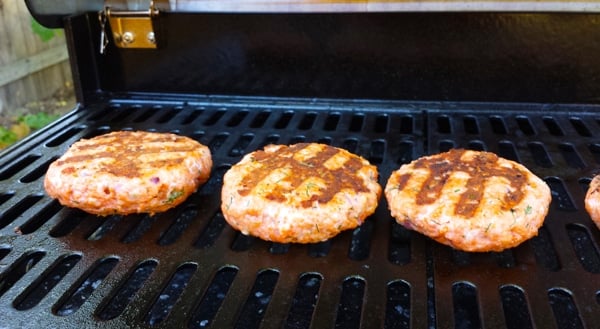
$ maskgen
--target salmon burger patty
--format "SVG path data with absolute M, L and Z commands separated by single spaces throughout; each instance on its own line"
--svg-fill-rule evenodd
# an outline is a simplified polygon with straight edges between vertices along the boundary
M 447 152 L 423 157 L 402 166 L 390 176 L 385 188 L 385 193 L 392 215 L 399 224 L 422 233 L 439 242 L 460 250 L 472 252 L 499 251 L 516 246 L 536 235 L 547 214 L 551 200 L 551 193 L 547 184 L 519 163 L 499 157 L 493 153 L 456 149 Z
M 364 159 L 343 149 L 316 143 L 301 143 L 288 146 L 282 145 L 270 145 L 261 150 L 247 154 L 224 174 L 223 182 L 221 210 L 226 220 L 231 226 L 244 234 L 258 237 L 264 240 L 282 243 L 313 243 L 328 240 L 342 231 L 355 228 L 363 223 L 365 219 L 375 211 L 382 189 L 378 182 L 378 173 L 377 168 Z
M 600 230 L 600 175 L 596 175 L 592 180 L 589 185 L 589 187 L 585 197 L 585 202 L 584 200 L 585 207 L 592 220 Z
M 45 177 L 44 186 L 47 193 L 65 206 L 81 209 L 92 214 L 102 215 L 142 213 L 152 214 L 165 211 L 180 204 L 202 184 L 208 180 L 212 166 L 212 158 L 208 148 L 192 139 L 174 134 L 136 131 L 116 131 L 88 139 L 83 139 L 73 144 L 64 155 L 50 165 Z

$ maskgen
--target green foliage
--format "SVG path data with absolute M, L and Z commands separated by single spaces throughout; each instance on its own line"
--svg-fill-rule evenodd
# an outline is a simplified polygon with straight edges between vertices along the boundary
M 17 134 L 12 131 L 4 127 L 0 126 L 0 148 L 6 147 L 7 146 L 17 141 Z
M 53 38 L 57 35 L 57 31 L 56 30 L 47 28 L 38 23 L 35 19 L 31 18 L 31 27 L 33 32 L 40 37 L 40 38 L 43 42 L 47 42 Z
M 50 115 L 44 112 L 40 112 L 35 114 L 29 114 L 19 117 L 18 121 L 24 123 L 32 129 L 39 129 L 45 126 L 55 120 L 60 116 L 56 115 Z
M 50 115 L 44 112 L 42 112 L 35 114 L 27 114 L 16 119 L 16 123 L 12 124 L 9 128 L 0 125 L 0 150 L 14 143 L 30 134 L 32 130 L 36 130 L 41 128 L 55 120 L 60 116 L 58 115 Z

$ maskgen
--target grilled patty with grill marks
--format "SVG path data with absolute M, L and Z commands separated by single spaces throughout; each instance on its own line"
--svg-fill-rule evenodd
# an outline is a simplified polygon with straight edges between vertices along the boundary
M 83 139 L 73 144 L 64 155 L 50 165 L 45 177 L 44 184 L 45 189 L 50 196 L 59 200 L 62 205 L 81 209 L 92 214 L 102 215 L 142 213 L 152 214 L 165 211 L 180 204 L 202 184 L 208 179 L 212 166 L 212 158 L 208 148 L 192 139 L 174 134 L 137 131 L 116 131 L 88 139 Z
M 458 149 L 454 149 L 447 152 L 423 157 L 401 167 L 390 176 L 385 188 L 385 193 L 392 215 L 399 224 L 422 233 L 439 242 L 464 251 L 499 251 L 513 247 L 536 235 L 547 214 L 551 200 L 550 190 L 546 183 L 520 164 L 500 157 L 492 153 Z
M 315 143 L 301 143 L 292 145 L 268 145 L 264 149 L 247 154 L 224 174 L 221 207 L 224 217 L 231 226 L 245 234 L 256 236 L 264 240 L 282 243 L 313 243 L 327 240 L 344 230 L 356 228 L 376 209 L 381 192 L 381 188 L 377 181 L 378 177 L 377 168 L 364 159 L 345 150 L 327 145 Z
M 585 207 L 592 220 L 600 230 L 600 175 L 596 175 L 592 180 L 589 185 L 589 187 L 585 197 L 585 202 L 584 200 Z

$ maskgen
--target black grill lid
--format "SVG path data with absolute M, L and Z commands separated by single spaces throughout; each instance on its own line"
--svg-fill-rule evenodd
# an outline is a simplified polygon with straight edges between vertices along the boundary
M 600 42 L 597 37 L 597 14 L 531 12 L 503 13 L 477 12 L 424 12 L 246 13 L 224 12 L 215 13 L 161 12 L 154 22 L 159 49 L 119 49 L 111 41 L 101 56 L 100 51 L 101 30 L 97 11 L 66 17 L 63 23 L 66 28 L 78 95 L 83 104 L 96 101 L 97 97 L 123 97 L 123 93 L 152 93 L 265 96 L 319 98 L 525 102 L 597 103 L 600 88 L 595 78 L 600 75 Z M 107 26 L 104 33 L 111 37 L 111 29 Z

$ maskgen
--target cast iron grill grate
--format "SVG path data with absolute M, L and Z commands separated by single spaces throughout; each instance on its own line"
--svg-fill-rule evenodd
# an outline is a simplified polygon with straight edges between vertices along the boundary
M 3 155 L 0 173 L 0 307 L 3 326 L 24 327 L 38 322 L 50 327 L 128 327 L 151 328 L 183 327 L 292 328 L 409 328 L 482 328 L 592 328 L 600 311 L 600 234 L 583 210 L 583 196 L 600 162 L 600 139 L 597 134 L 600 119 L 595 106 L 552 106 L 516 104 L 460 104 L 322 101 L 308 100 L 220 98 L 194 101 L 157 100 L 116 100 L 75 111 Z M 307 245 L 269 243 L 237 233 L 226 224 L 219 210 L 222 175 L 245 154 L 271 143 L 294 143 L 303 141 L 315 141 L 343 147 L 368 159 L 380 168 L 380 183 L 384 186 L 391 171 L 419 156 L 458 147 L 491 151 L 524 164 L 550 184 L 554 203 L 539 236 L 516 248 L 499 253 L 472 254 L 452 250 L 407 230 L 392 221 L 384 197 L 375 213 L 359 228 L 322 243 Z M 163 214 L 98 217 L 63 207 L 43 194 L 42 179 L 48 165 L 77 140 L 120 129 L 166 131 L 187 135 L 210 147 L 215 163 L 210 180 L 182 205 Z

